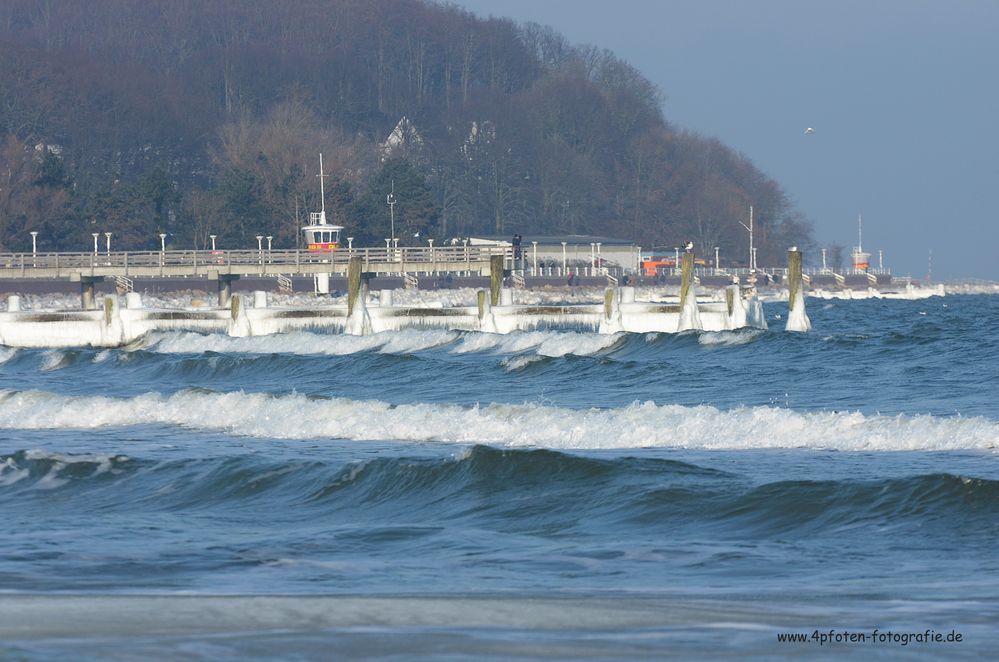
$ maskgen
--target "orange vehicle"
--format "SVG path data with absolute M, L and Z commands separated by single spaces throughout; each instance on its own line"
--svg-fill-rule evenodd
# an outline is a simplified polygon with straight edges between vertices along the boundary
M 677 264 L 675 255 L 666 256 L 660 255 L 643 255 L 640 265 L 642 276 L 653 277 L 659 275 L 660 269 L 677 269 Z M 708 266 L 707 261 L 700 258 L 694 258 L 694 266 L 704 267 Z
M 643 276 L 654 277 L 658 275 L 660 268 L 669 269 L 674 269 L 676 265 L 674 256 L 653 256 L 643 256 L 641 263 L 641 271 Z

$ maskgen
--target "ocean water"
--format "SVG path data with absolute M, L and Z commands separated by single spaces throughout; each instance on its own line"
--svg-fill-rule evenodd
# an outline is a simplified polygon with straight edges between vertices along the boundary
M 812 333 L 785 333 L 786 304 L 765 304 L 770 331 L 601 335 L 554 330 L 506 335 L 413 330 L 363 337 L 301 333 L 252 339 L 163 332 L 122 350 L 0 350 L 0 659 L 56 660 L 221 659 L 580 659 L 991 658 L 999 643 L 999 296 L 963 295 L 918 300 L 808 301 Z

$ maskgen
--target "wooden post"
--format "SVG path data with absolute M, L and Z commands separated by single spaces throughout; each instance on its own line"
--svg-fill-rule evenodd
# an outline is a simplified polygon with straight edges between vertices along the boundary
M 477 293 L 478 315 L 479 320 L 482 320 L 485 314 L 486 310 L 486 292 L 483 290 L 479 290 Z
M 797 296 L 802 286 L 802 253 L 795 248 L 790 248 L 788 254 L 788 275 L 789 305 L 794 307 Z
M 360 256 L 350 256 L 348 263 L 347 273 L 348 299 L 348 317 L 352 314 L 361 289 L 362 259 Z
M 114 305 L 112 297 L 105 297 L 104 302 L 104 309 L 105 325 L 110 326 L 112 319 L 113 307 Z
M 91 310 L 95 308 L 95 280 L 90 277 L 83 276 L 80 280 L 81 290 L 81 305 L 84 310 Z
M 687 299 L 691 294 L 691 290 L 693 283 L 693 274 L 694 256 L 692 252 L 684 252 L 681 257 L 681 279 L 680 302 L 681 309 L 683 307 Z
M 218 307 L 223 308 L 229 305 L 231 298 L 231 280 L 224 278 L 220 275 L 218 278 Z
M 231 309 L 231 319 L 235 320 L 239 317 L 240 301 L 240 297 L 236 296 L 237 297 L 231 297 L 230 307 Z
M 727 314 L 730 318 L 732 315 L 734 310 L 735 300 L 735 293 L 733 287 L 730 286 L 725 288 L 725 292 L 727 309 Z
M 605 320 L 610 321 L 613 313 L 613 304 L 615 292 L 614 288 L 609 287 L 605 290 L 604 305 L 604 310 Z
M 502 254 L 490 256 L 490 299 L 491 305 L 495 306 L 499 304 L 500 292 L 504 275 L 505 256 Z

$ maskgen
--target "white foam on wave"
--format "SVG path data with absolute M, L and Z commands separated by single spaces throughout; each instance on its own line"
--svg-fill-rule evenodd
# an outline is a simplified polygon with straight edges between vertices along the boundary
M 514 372 L 525 368 L 535 363 L 542 361 L 545 357 L 537 355 L 529 355 L 520 354 L 508 357 L 502 361 L 501 365 L 508 371 Z
M 8 486 L 18 482 L 29 476 L 30 472 L 27 468 L 21 467 L 17 464 L 13 458 L 8 457 L 0 465 L 0 486 Z
M 444 346 L 451 344 L 460 336 L 459 332 L 451 330 L 432 329 L 428 330 L 406 329 L 401 331 L 387 332 L 375 335 L 383 337 L 383 345 L 379 351 L 388 354 L 408 354 Z
M 301 331 L 265 336 L 232 337 L 221 334 L 202 334 L 190 332 L 159 332 L 150 334 L 141 345 L 143 350 L 166 354 L 179 353 L 199 354 L 206 352 L 268 354 L 274 353 L 312 355 L 345 355 L 373 351 L 389 354 L 409 354 L 454 344 L 450 351 L 455 354 L 489 352 L 501 354 L 516 354 L 532 350 L 544 357 L 560 357 L 568 355 L 588 356 L 611 347 L 621 338 L 621 334 L 605 335 L 590 333 L 547 331 L 521 332 L 506 334 L 467 332 L 439 329 L 406 329 L 363 336 L 312 333 Z
M 17 348 L 0 347 L 0 364 L 5 363 L 15 356 L 17 352 Z
M 518 354 L 532 350 L 539 356 L 548 357 L 560 357 L 568 355 L 589 356 L 614 345 L 620 339 L 621 334 L 612 335 L 588 333 L 552 331 L 519 331 L 507 334 L 483 333 L 465 333 L 460 342 L 451 353 L 493 352 L 499 354 Z
M 117 472 L 113 467 L 113 462 L 127 460 L 127 456 L 94 454 L 82 455 L 68 455 L 35 449 L 24 452 L 24 459 L 28 461 L 49 460 L 53 463 L 48 469 L 34 484 L 34 489 L 46 490 L 55 489 L 64 485 L 70 480 L 59 474 L 70 465 L 78 463 L 89 463 L 95 465 L 91 476 L 97 475 L 109 472 Z M 0 486 L 8 486 L 27 478 L 30 474 L 30 469 L 25 466 L 20 466 L 14 457 L 8 457 L 0 466 Z
M 999 449 L 999 423 L 980 417 L 889 416 L 828 412 L 802 413 L 775 407 L 744 407 L 726 411 L 709 406 L 656 405 L 650 401 L 613 409 L 573 409 L 533 404 L 495 404 L 471 407 L 436 404 L 391 405 L 380 401 L 358 401 L 343 398 L 320 400 L 297 394 L 277 396 L 259 393 L 183 391 L 170 396 L 149 393 L 130 398 L 58 395 L 37 391 L 0 391 L 0 427 L 11 429 L 91 429 L 142 424 L 161 424 L 225 432 L 239 436 L 286 439 L 389 440 L 415 442 L 482 443 L 493 445 L 574 449 L 598 449 L 660 447 L 716 449 L 807 448 L 864 451 Z
M 623 333 L 609 334 L 601 334 L 570 332 L 553 333 L 547 336 L 538 348 L 537 353 L 542 356 L 551 357 L 560 357 L 568 355 L 587 356 L 598 353 L 616 344 L 622 337 Z
M 761 329 L 754 329 L 750 330 L 728 331 L 706 332 L 699 334 L 698 339 L 699 344 L 705 346 L 735 346 L 747 344 L 759 337 L 765 332 Z
M 41 372 L 47 372 L 57 370 L 67 366 L 69 363 L 69 353 L 59 350 L 47 350 L 42 355 L 42 364 L 40 368 Z
M 265 336 L 232 337 L 221 334 L 202 334 L 186 332 L 167 332 L 150 334 L 142 346 L 144 350 L 160 353 L 201 353 L 209 351 L 220 353 L 265 354 L 333 355 L 340 356 L 372 351 L 394 354 L 403 354 L 422 351 L 451 343 L 458 337 L 458 332 L 434 329 L 428 330 L 410 329 L 363 336 L 356 336 L 344 334 L 320 334 L 301 331 Z

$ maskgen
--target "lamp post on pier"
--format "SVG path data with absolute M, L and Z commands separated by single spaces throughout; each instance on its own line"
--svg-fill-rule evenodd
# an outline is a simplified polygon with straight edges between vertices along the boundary
M 719 247 L 715 245 L 714 249 L 715 253 L 715 264 L 714 262 L 716 276 L 720 270 L 719 251 Z
M 92 235 L 94 243 L 94 247 L 93 251 L 95 255 L 98 253 L 98 238 L 100 233 L 96 232 L 95 231 Z
M 561 242 L 562 247 L 563 259 L 563 269 L 562 276 L 567 276 L 567 255 L 566 250 L 567 244 L 566 240 Z
M 216 239 L 217 235 L 213 234 L 211 236 L 210 234 L 211 245 L 211 249 L 214 253 L 216 250 Z
M 106 242 L 106 253 L 109 258 L 110 256 L 110 243 L 112 232 L 105 232 Z
M 33 262 L 32 266 L 36 266 L 35 260 L 37 253 L 37 239 L 38 231 L 31 231 L 30 234 L 32 238 L 32 250 Z
M 160 258 L 161 266 L 163 266 L 165 262 L 165 237 L 168 236 L 164 233 L 160 233 L 159 236 L 161 243 L 161 254 Z
M 394 195 L 394 179 L 391 183 L 391 189 L 389 194 L 387 194 L 386 201 L 390 209 L 390 237 L 394 242 L 396 239 L 394 229 L 394 205 L 397 203 Z
M 535 277 L 538 275 L 537 252 L 537 247 L 538 241 L 532 241 L 533 267 L 533 274 Z

